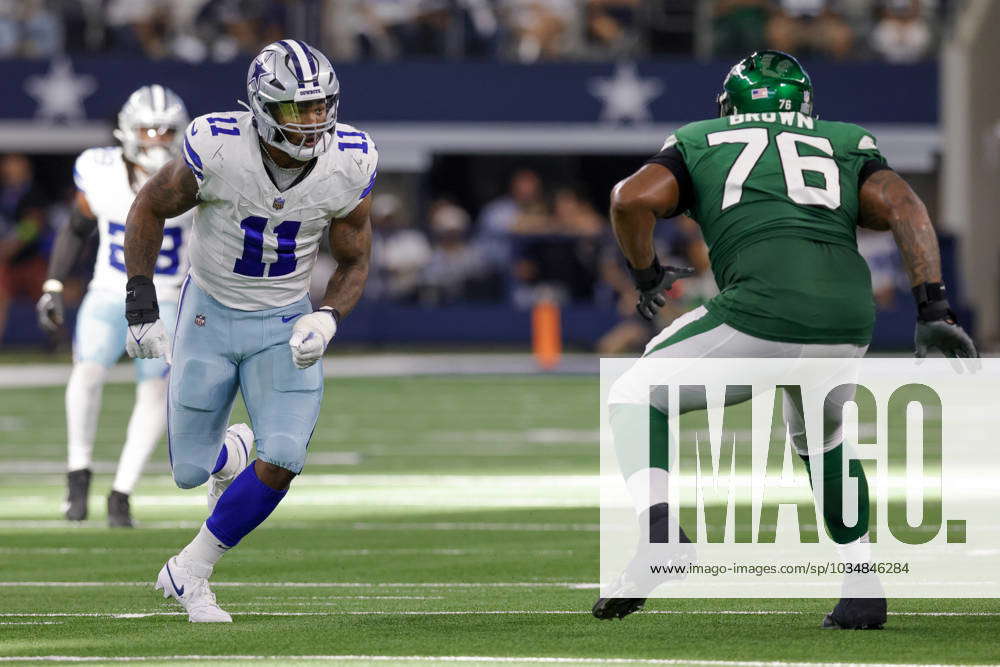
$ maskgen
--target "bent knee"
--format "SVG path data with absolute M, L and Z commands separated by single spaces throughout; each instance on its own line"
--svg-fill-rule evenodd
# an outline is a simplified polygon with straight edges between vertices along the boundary
M 297 476 L 303 468 L 308 439 L 290 435 L 278 434 L 269 436 L 257 441 L 258 459 L 262 464 L 272 467 L 276 474 L 281 470 Z
M 178 463 L 173 468 L 173 477 L 176 484 L 179 488 L 188 489 L 197 487 L 205 483 L 209 478 L 211 471 L 199 466 L 183 463 Z

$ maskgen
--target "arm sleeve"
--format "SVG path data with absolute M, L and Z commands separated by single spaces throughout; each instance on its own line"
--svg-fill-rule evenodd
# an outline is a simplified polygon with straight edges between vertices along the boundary
M 58 231 L 49 261 L 48 278 L 63 281 L 72 269 L 81 251 L 87 240 L 96 229 L 98 223 L 95 219 L 86 217 L 75 206 L 72 210 L 70 220 Z
M 679 196 L 678 203 L 674 211 L 668 213 L 665 217 L 671 217 L 688 210 L 694 205 L 695 201 L 693 183 L 682 153 L 677 146 L 676 140 L 672 134 L 661 151 L 647 160 L 647 164 L 657 164 L 665 167 L 671 171 L 677 181 L 679 189 Z

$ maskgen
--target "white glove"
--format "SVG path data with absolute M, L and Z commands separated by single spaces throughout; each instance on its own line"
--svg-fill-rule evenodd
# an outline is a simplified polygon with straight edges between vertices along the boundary
M 126 340 L 126 351 L 131 358 L 150 358 L 165 357 L 170 364 L 170 343 L 165 329 L 160 319 L 156 319 L 155 322 L 129 325 Z
M 63 286 L 61 282 L 53 279 L 47 279 L 42 287 L 43 293 L 36 305 L 36 310 L 39 324 L 41 328 L 50 333 L 55 333 L 64 323 Z
M 328 310 L 319 310 L 301 317 L 294 324 L 289 343 L 292 353 L 293 363 L 300 369 L 305 369 L 316 363 L 322 356 L 327 346 L 336 333 L 337 325 L 332 312 Z

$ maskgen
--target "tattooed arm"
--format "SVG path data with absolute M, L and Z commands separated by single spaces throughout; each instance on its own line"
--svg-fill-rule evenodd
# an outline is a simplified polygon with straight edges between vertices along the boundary
M 308 368 L 317 362 L 336 333 L 341 321 L 354 307 L 362 294 L 369 270 L 372 231 L 370 217 L 371 199 L 369 195 L 349 214 L 343 218 L 333 220 L 330 225 L 329 236 L 331 254 L 337 262 L 337 267 L 329 282 L 321 305 L 317 311 L 303 316 L 296 321 L 289 340 L 293 363 L 300 369 Z
M 947 357 L 965 358 L 965 365 L 971 372 L 980 369 L 979 355 L 971 338 L 958 324 L 947 298 L 947 292 L 941 276 L 940 255 L 936 235 L 925 206 L 905 181 L 892 170 L 886 169 L 874 172 L 861 187 L 859 225 L 874 230 L 891 230 L 901 254 L 909 277 L 917 308 L 917 322 L 915 336 L 916 357 L 925 357 L 931 351 L 939 351 Z M 962 364 L 955 362 L 953 366 L 960 373 Z
M 341 316 L 346 316 L 355 306 L 362 294 L 368 276 L 372 238 L 372 231 L 370 215 L 372 197 L 368 196 L 345 218 L 335 220 L 331 223 L 329 233 L 330 251 L 337 264 L 336 270 L 329 282 L 323 299 L 322 306 L 335 308 Z
M 152 276 L 161 247 L 165 220 L 179 215 L 193 208 L 198 202 L 198 186 L 194 176 L 181 159 L 177 158 L 166 165 L 147 181 L 137 195 L 128 214 L 126 224 L 124 252 L 128 278 L 143 276 Z
M 864 183 L 860 192 L 860 205 L 859 226 L 879 231 L 891 230 L 901 255 L 912 286 L 941 282 L 940 256 L 936 234 L 924 204 L 905 181 L 895 172 L 888 168 L 873 173 Z

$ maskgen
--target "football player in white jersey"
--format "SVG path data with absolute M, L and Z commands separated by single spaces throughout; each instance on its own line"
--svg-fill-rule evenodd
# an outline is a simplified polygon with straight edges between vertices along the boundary
M 215 112 L 195 119 L 184 134 L 183 158 L 169 163 L 140 190 L 126 222 L 125 261 L 129 277 L 126 296 L 129 354 L 153 358 L 171 352 L 152 276 L 165 220 L 194 208 L 190 276 L 182 288 L 168 391 L 168 442 L 175 482 L 184 489 L 208 483 L 210 515 L 193 540 L 161 568 L 155 587 L 184 606 L 192 622 L 231 622 L 231 616 L 219 607 L 207 583 L 217 560 L 272 513 L 303 466 L 307 446 L 318 417 L 323 389 L 322 353 L 360 297 L 368 274 L 371 242 L 370 195 L 376 179 L 377 151 L 368 134 L 336 121 L 340 86 L 329 60 L 317 50 L 297 40 L 285 39 L 267 46 L 252 60 L 247 77 L 248 111 Z M 309 278 L 324 234 L 337 265 L 319 309 L 314 311 L 308 299 Z M 254 429 L 226 427 L 237 388 L 241 391 Z M 248 449 L 256 444 L 256 459 L 251 461 Z
M 115 135 L 121 146 L 86 149 L 75 162 L 74 175 L 77 191 L 70 220 L 58 233 L 37 311 L 41 327 L 54 332 L 63 322 L 62 284 L 94 229 L 99 233 L 99 246 L 93 276 L 77 317 L 73 348 L 74 364 L 66 392 L 68 439 L 68 496 L 65 517 L 78 522 L 87 518 L 93 445 L 107 369 L 116 363 L 125 347 L 127 325 L 120 295 L 126 284 L 124 253 L 125 219 L 137 191 L 159 168 L 180 154 L 183 132 L 189 120 L 183 101 L 174 92 L 158 84 L 144 86 L 132 93 L 119 113 Z M 135 361 L 136 398 L 119 463 L 108 500 L 108 520 L 111 526 L 132 527 L 129 498 L 149 457 L 166 428 L 165 412 L 167 362 L 162 358 Z M 186 243 L 192 215 L 183 214 L 165 221 L 163 242 L 157 246 L 152 279 L 159 293 L 165 329 L 173 328 L 180 286 L 187 274 Z

